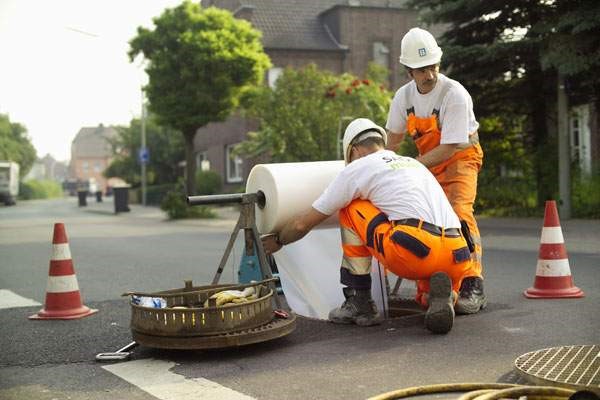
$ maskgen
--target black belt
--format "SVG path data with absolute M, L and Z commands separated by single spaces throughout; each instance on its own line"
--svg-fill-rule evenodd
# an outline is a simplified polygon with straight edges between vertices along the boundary
M 445 237 L 461 237 L 460 228 L 447 228 L 445 229 L 436 225 L 429 223 L 425 221 L 422 221 L 421 229 L 422 229 L 436 236 L 441 236 L 443 231 Z M 405 219 L 391 221 L 393 226 L 402 225 L 416 227 L 418 227 L 421 222 L 421 220 L 413 218 L 409 218 Z

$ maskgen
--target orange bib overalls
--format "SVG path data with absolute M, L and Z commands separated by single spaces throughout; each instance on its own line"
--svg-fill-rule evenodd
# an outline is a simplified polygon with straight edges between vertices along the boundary
M 469 143 L 459 146 L 454 154 L 447 160 L 430 168 L 432 172 L 442 187 L 447 196 L 449 201 L 459 218 L 467 223 L 475 248 L 473 259 L 476 272 L 475 276 L 481 276 L 482 270 L 482 250 L 480 233 L 474 215 L 474 205 L 477 189 L 477 176 L 482 165 L 483 157 L 483 152 L 480 146 L 477 131 L 469 135 Z M 407 108 L 407 134 L 413 138 L 420 155 L 423 155 L 440 145 L 441 135 L 441 128 L 439 122 L 439 112 L 442 101 L 449 88 L 447 84 L 440 94 L 431 116 L 423 118 L 415 116 L 414 107 Z M 411 104 L 407 97 L 407 104 Z
M 463 278 L 476 275 L 466 241 L 457 228 L 444 230 L 434 225 L 417 220 L 389 221 L 387 216 L 368 201 L 358 199 L 353 201 L 339 212 L 339 218 L 342 238 L 343 256 L 341 268 L 341 284 L 358 289 L 370 289 L 371 285 L 370 273 L 372 257 L 376 258 L 386 269 L 403 278 L 417 281 L 417 302 L 426 307 L 427 303 L 423 295 L 429 292 L 429 278 L 436 272 L 444 271 L 451 278 L 453 290 L 457 293 Z

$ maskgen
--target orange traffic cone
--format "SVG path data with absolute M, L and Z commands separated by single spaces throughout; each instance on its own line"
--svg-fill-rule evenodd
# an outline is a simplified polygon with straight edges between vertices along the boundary
M 544 224 L 542 231 L 536 274 L 533 286 L 524 291 L 524 295 L 528 298 L 565 298 L 584 297 L 583 291 L 574 285 L 570 270 L 567 253 L 563 237 L 555 201 L 546 201 Z
M 45 304 L 44 308 L 36 314 L 28 318 L 37 320 L 44 319 L 74 319 L 81 318 L 95 313 L 99 310 L 91 309 L 83 305 L 80 294 L 77 279 L 75 275 L 68 242 L 63 222 L 54 224 L 53 245 L 53 253 L 50 262 Z

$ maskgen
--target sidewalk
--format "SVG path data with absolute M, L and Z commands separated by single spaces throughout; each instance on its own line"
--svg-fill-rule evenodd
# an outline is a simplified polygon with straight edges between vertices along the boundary
M 544 218 L 505 218 L 477 217 L 484 249 L 488 248 L 537 251 L 539 247 Z M 567 251 L 585 253 L 600 254 L 600 220 L 569 219 L 561 222 L 561 228 Z
M 238 208 L 234 206 L 212 207 L 217 214 L 217 218 L 199 219 L 187 219 L 169 220 L 167 214 L 157 206 L 150 205 L 146 206 L 139 204 L 129 204 L 130 212 L 125 212 L 115 213 L 114 201 L 113 197 L 105 197 L 102 202 L 90 201 L 88 198 L 87 207 L 80 207 L 84 211 L 90 213 L 112 215 L 118 215 L 125 218 L 144 219 L 154 220 L 156 222 L 165 222 L 182 225 L 203 226 L 220 226 L 233 228 L 239 216 Z

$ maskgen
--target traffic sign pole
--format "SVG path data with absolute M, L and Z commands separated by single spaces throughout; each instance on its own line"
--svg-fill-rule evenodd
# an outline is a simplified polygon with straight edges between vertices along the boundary
M 146 158 L 148 153 L 146 146 L 146 109 L 144 99 L 144 93 L 142 89 L 142 104 L 141 127 L 141 147 L 143 152 L 145 152 Z M 142 205 L 146 207 L 146 164 L 148 159 L 142 159 L 145 157 L 141 157 L 141 175 L 142 197 Z

